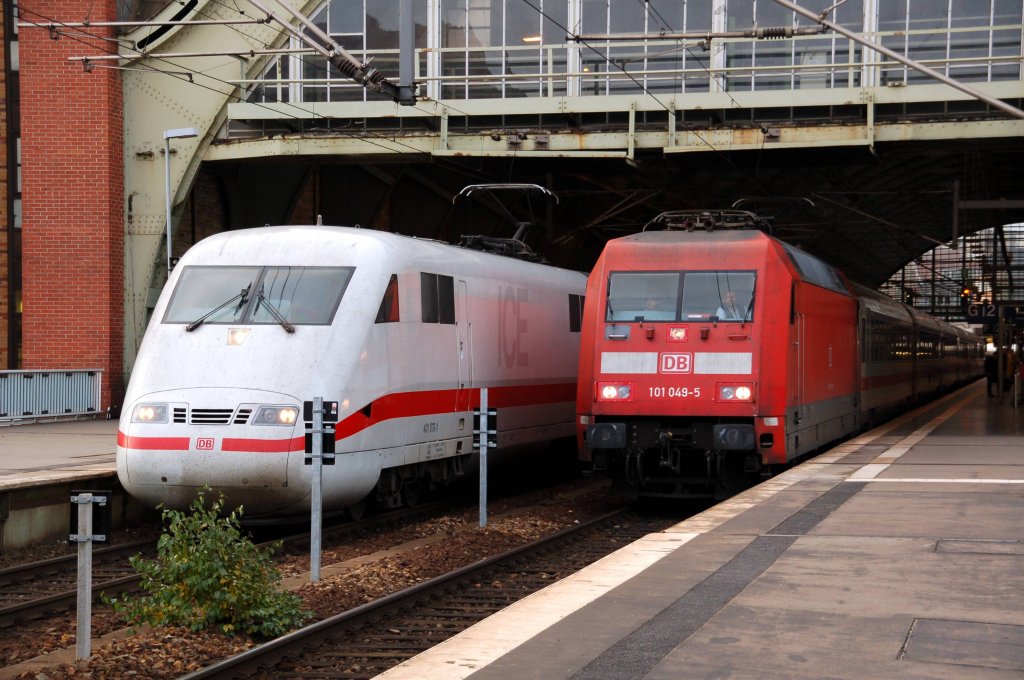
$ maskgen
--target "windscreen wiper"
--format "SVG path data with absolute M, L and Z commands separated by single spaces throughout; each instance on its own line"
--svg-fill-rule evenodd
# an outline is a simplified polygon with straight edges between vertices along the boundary
M 258 309 L 260 304 L 265 305 L 267 309 L 277 322 L 289 333 L 295 333 L 295 327 L 287 321 L 277 308 L 265 297 L 262 285 L 257 296 L 256 308 Z
M 246 304 L 252 284 L 250 283 L 236 295 L 217 307 L 211 310 L 186 326 L 185 330 L 189 332 L 193 331 L 201 325 L 208 319 L 237 301 L 239 301 L 235 309 L 236 314 Z

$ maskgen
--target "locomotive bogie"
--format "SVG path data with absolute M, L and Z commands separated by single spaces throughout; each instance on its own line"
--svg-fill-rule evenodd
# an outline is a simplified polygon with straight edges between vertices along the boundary
M 318 396 L 338 403 L 333 465 L 323 465 L 323 502 L 326 509 L 342 509 L 372 495 L 392 506 L 401 498 L 412 502 L 419 487 L 446 484 L 472 465 L 474 416 L 483 388 L 488 388 L 490 407 L 499 410 L 496 458 L 519 447 L 544 445 L 553 436 L 572 436 L 579 335 L 570 318 L 575 296 L 577 310 L 586 280 L 583 274 L 438 243 L 367 230 L 326 227 L 278 227 L 228 232 L 199 243 L 182 258 L 157 304 L 134 369 L 119 430 L 118 471 L 126 490 L 144 501 L 185 508 L 205 485 L 246 506 L 247 516 L 294 514 L 309 508 L 312 469 L 306 462 L 303 402 Z M 153 402 L 156 416 L 174 408 L 174 422 L 133 422 L 131 412 Z M 222 420 L 204 421 L 210 411 L 225 415 Z

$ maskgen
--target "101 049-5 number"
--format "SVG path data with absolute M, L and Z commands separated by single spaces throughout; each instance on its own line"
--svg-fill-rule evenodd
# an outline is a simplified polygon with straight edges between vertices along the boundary
M 677 387 L 655 386 L 649 388 L 649 397 L 654 398 L 699 398 L 701 395 L 701 387 Z

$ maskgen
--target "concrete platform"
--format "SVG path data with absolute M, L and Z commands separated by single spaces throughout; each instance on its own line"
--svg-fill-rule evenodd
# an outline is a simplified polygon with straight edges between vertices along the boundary
M 67 540 L 70 498 L 72 490 L 108 490 L 113 492 L 112 520 L 115 529 L 139 521 L 149 510 L 140 507 L 123 492 L 117 479 L 115 459 L 117 420 L 87 419 L 0 427 L 0 552 L 6 551 L 55 540 Z
M 983 383 L 978 383 L 878 428 L 664 532 L 646 537 L 378 677 L 388 680 L 526 679 L 831 678 L 987 679 L 1024 677 L 1024 416 L 1024 411 L 986 397 Z

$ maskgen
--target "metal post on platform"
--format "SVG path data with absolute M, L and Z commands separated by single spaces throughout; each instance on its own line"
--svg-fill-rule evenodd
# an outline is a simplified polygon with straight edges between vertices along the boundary
M 480 391 L 479 421 L 479 526 L 483 529 L 487 524 L 487 485 L 488 475 L 487 471 L 488 451 L 488 389 L 483 387 Z
M 473 446 L 479 453 L 479 515 L 479 527 L 485 527 L 487 523 L 488 450 L 497 446 L 497 411 L 488 409 L 488 388 L 481 388 L 479 409 L 474 412 L 477 422 L 474 432 L 475 439 Z
M 312 466 L 311 527 L 310 572 L 310 582 L 320 581 L 321 541 L 322 513 L 322 457 L 323 443 L 322 439 L 323 425 L 323 397 L 315 397 L 313 401 L 312 416 Z
M 106 535 L 93 533 L 93 504 L 106 505 L 107 497 L 86 492 L 71 496 L 71 503 L 77 505 L 77 533 L 71 534 L 69 540 L 78 544 L 77 628 L 76 633 L 76 659 L 83 660 L 91 657 L 91 616 L 92 594 L 92 561 L 93 541 L 106 541 Z
M 998 403 L 1003 404 L 1002 400 L 1005 392 L 1005 378 L 1007 370 L 1007 353 L 1005 339 L 1005 325 L 1003 315 L 1003 305 L 997 305 L 997 320 L 996 324 L 997 336 L 996 342 L 997 350 L 997 391 Z

